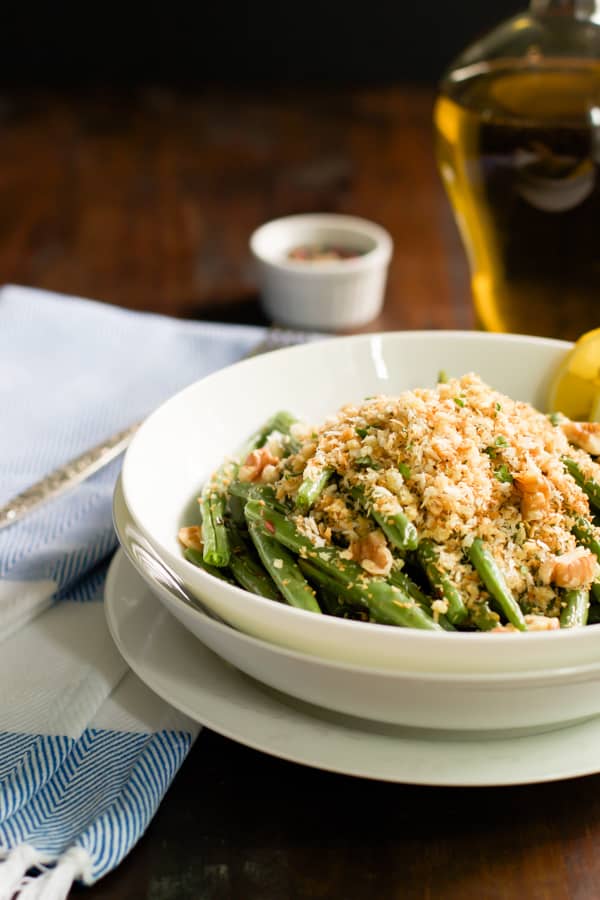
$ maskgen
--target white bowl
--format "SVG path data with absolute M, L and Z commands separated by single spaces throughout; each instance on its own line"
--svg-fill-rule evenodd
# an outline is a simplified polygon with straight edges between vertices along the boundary
M 176 537 L 180 525 L 190 522 L 201 485 L 213 469 L 274 411 L 286 408 L 311 421 L 320 422 L 344 403 L 376 393 L 395 394 L 404 389 L 435 384 L 439 368 L 458 375 L 472 370 L 509 395 L 543 407 L 551 376 L 570 345 L 564 342 L 520 336 L 444 331 L 396 333 L 339 338 L 279 351 L 236 364 L 188 387 L 155 411 L 140 428 L 126 454 L 122 474 L 124 496 L 134 521 L 169 565 L 177 571 L 188 587 L 222 618 L 247 633 L 273 643 L 324 658 L 380 668 L 425 672 L 468 673 L 518 672 L 590 664 L 600 660 L 600 625 L 551 633 L 483 634 L 422 632 L 317 615 L 263 599 L 214 578 L 184 559 Z
M 239 670 L 265 684 L 300 700 L 341 713 L 373 721 L 419 728 L 443 730 L 530 732 L 600 714 L 600 662 L 585 666 L 520 673 L 470 674 L 421 673 L 373 668 L 333 661 L 287 649 L 247 635 L 213 619 L 179 599 L 159 584 L 148 569 L 132 553 L 135 568 L 169 612 L 210 649 Z M 114 496 L 113 515 L 119 540 L 124 548 L 132 546 L 126 534 L 131 518 L 118 483 Z M 116 579 L 130 563 L 123 560 L 111 568 L 110 579 Z
M 250 238 L 250 247 L 257 264 L 262 304 L 268 316 L 276 323 L 293 327 L 328 331 L 361 326 L 375 318 L 382 309 L 388 266 L 392 251 L 392 238 L 381 226 L 361 218 L 334 214 L 307 214 L 286 217 L 269 222 L 257 229 Z M 312 262 L 290 260 L 287 253 L 295 247 L 307 244 L 330 244 L 348 247 L 360 252 L 360 256 L 347 259 Z

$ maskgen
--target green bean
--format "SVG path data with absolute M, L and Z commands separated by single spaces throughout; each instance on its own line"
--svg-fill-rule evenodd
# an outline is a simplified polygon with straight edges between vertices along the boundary
M 355 601 L 350 595 L 345 585 L 336 578 L 319 568 L 311 561 L 298 557 L 298 565 L 303 573 L 316 589 L 318 596 L 323 598 L 325 608 L 330 615 L 342 616 L 349 612 L 354 612 L 358 609 L 364 611 L 363 605 Z
M 287 603 L 294 607 L 321 614 L 321 610 L 316 600 L 314 592 L 307 582 L 293 556 L 276 540 L 265 532 L 258 523 L 248 520 L 248 526 L 251 539 L 265 568 L 279 589 Z
M 583 589 L 574 589 L 565 591 L 564 596 L 564 605 L 560 617 L 560 624 L 561 628 L 571 628 L 584 626 L 587 624 L 589 607 L 590 603 L 588 591 Z
M 229 487 L 238 469 L 237 463 L 229 460 L 216 470 L 202 488 L 199 503 L 202 520 L 203 552 L 204 560 L 207 564 L 217 567 L 225 567 L 229 565 L 230 557 L 229 539 L 225 526 L 225 515 L 229 502 Z
M 413 580 L 402 570 L 392 569 L 387 580 L 391 583 L 399 587 L 415 600 L 419 605 L 426 609 L 431 609 L 432 598 L 425 594 Z
M 372 517 L 382 530 L 392 546 L 403 552 L 416 550 L 418 542 L 418 535 L 415 526 L 399 508 L 395 513 L 390 515 L 377 511 L 374 507 L 372 500 L 361 487 L 356 487 L 351 490 L 351 494 Z
M 600 562 L 600 542 L 596 537 L 592 529 L 592 524 L 582 517 L 577 517 L 572 532 L 577 539 L 578 543 L 585 547 L 595 554 L 595 555 Z M 592 599 L 596 602 L 600 602 L 600 581 L 591 585 L 591 591 Z
M 256 501 L 248 501 L 245 508 L 245 515 L 249 523 L 254 523 L 302 559 L 308 559 L 333 577 L 338 583 L 345 584 L 355 583 L 366 584 L 369 580 L 369 576 L 359 564 L 343 557 L 337 548 L 329 546 L 316 547 L 310 538 L 300 532 L 294 522 L 285 514 L 264 503 Z
M 300 558 L 299 563 L 302 570 L 317 586 L 322 585 L 330 591 L 337 589 L 341 604 L 356 604 L 365 608 L 369 613 L 370 618 L 377 623 L 399 627 L 414 628 L 425 630 L 442 631 L 441 626 L 407 594 L 398 587 L 376 578 L 354 581 L 345 580 L 340 584 L 339 574 L 344 575 L 334 568 L 332 572 L 324 568 L 318 554 L 314 559 L 308 560 Z
M 578 485 L 586 494 L 592 505 L 596 510 L 600 511 L 600 484 L 592 478 L 586 478 L 579 465 L 575 460 L 567 457 L 562 457 L 563 464 L 568 472 Z
M 309 582 L 312 583 L 316 591 L 317 601 L 323 612 L 336 617 L 345 617 L 352 607 L 341 604 L 338 593 L 328 589 L 323 583 L 319 584 L 313 582 L 308 572 L 300 564 L 300 559 L 298 562 L 303 573 Z
M 491 596 L 496 602 L 510 623 L 520 631 L 527 631 L 527 626 L 522 611 L 507 585 L 503 574 L 489 551 L 481 539 L 475 538 L 469 549 L 469 559 L 484 583 Z
M 382 623 L 435 630 L 442 630 L 440 626 L 410 597 L 398 587 L 389 584 L 383 579 L 369 578 L 359 565 L 342 557 L 337 549 L 332 547 L 315 547 L 309 539 L 300 533 L 294 524 L 286 516 L 255 501 L 249 501 L 246 505 L 246 519 L 256 528 L 271 535 L 286 547 L 300 556 L 299 563 L 306 562 L 310 563 L 339 585 L 345 588 L 344 594 L 355 602 L 367 608 L 374 619 Z
M 326 589 L 322 583 L 319 586 L 315 585 L 317 592 L 317 597 L 319 604 L 324 612 L 331 616 L 364 622 L 369 621 L 369 615 L 367 610 L 356 604 L 341 604 L 337 594 Z
M 366 583 L 368 579 L 366 572 L 356 562 L 342 558 L 338 549 L 331 547 L 315 547 L 310 539 L 300 533 L 295 525 L 287 516 L 268 506 L 255 501 L 250 501 L 246 504 L 245 511 L 248 523 L 252 523 L 299 557 L 298 563 L 308 560 L 314 563 L 332 579 L 338 590 L 345 584 Z
M 368 609 L 373 620 L 378 623 L 401 627 L 435 631 L 442 631 L 441 626 L 434 621 L 432 617 L 410 598 L 399 588 L 386 583 L 373 580 L 367 589 L 363 588 L 362 593 L 365 605 Z
M 416 528 L 403 512 L 399 511 L 392 515 L 388 515 L 372 510 L 372 516 L 380 527 L 392 545 L 402 551 L 416 550 L 418 543 L 418 536 Z
M 213 576 L 230 584 L 236 585 L 236 581 L 224 570 L 207 564 L 204 560 L 202 551 L 191 548 L 186 548 L 184 551 L 184 555 L 187 560 Z
M 202 491 L 200 499 L 200 506 L 202 517 L 203 559 L 209 565 L 221 568 L 228 566 L 230 558 L 230 551 L 229 542 L 224 522 L 226 503 L 226 496 L 215 487 L 212 479 L 207 484 Z
M 271 485 L 251 482 L 243 482 L 236 480 L 231 482 L 228 488 L 230 494 L 243 501 L 244 505 L 249 500 L 254 500 L 263 501 L 282 512 L 287 512 L 286 507 L 277 501 L 275 491 Z
M 271 485 L 257 484 L 253 482 L 246 482 L 235 480 L 230 483 L 228 489 L 231 494 L 245 501 L 252 499 L 265 499 L 271 502 L 275 500 L 275 491 Z
M 237 473 L 240 464 L 235 460 L 229 460 L 218 468 L 203 487 L 200 498 L 200 508 L 203 526 L 203 550 L 204 560 L 207 564 L 221 568 L 229 565 L 230 555 L 229 541 L 224 522 L 226 507 L 226 494 Z M 273 416 L 250 437 L 236 455 L 238 459 L 243 460 L 253 450 L 263 445 L 274 430 L 286 434 L 295 420 L 292 414 L 282 411 Z
M 299 510 L 305 513 L 314 505 L 325 488 L 333 473 L 332 468 L 324 468 L 316 479 L 310 479 L 305 475 L 296 496 L 296 504 Z
M 353 602 L 341 603 L 339 597 L 339 584 L 337 591 L 329 590 L 322 581 L 318 584 L 312 583 L 316 590 L 317 599 L 322 610 L 331 616 L 364 622 L 369 621 L 369 613 L 365 608 Z M 310 583 L 311 579 L 305 571 L 304 573 Z
M 460 592 L 449 576 L 443 569 L 440 563 L 435 544 L 430 540 L 424 539 L 419 542 L 417 549 L 417 558 L 424 571 L 433 590 L 439 598 L 443 599 L 448 603 L 447 617 L 451 624 L 457 625 L 464 621 L 467 615 L 467 610 Z
M 573 534 L 577 539 L 578 543 L 592 551 L 600 561 L 600 542 L 594 534 L 591 524 L 584 517 L 577 517 L 574 525 L 571 530 Z
M 251 451 L 264 445 L 270 435 L 276 431 L 282 434 L 289 434 L 290 427 L 298 420 L 289 413 L 285 411 L 280 411 L 268 420 L 250 437 L 237 454 L 241 458 L 247 456 Z
M 235 579 L 243 588 L 251 592 L 275 601 L 281 601 L 281 596 L 275 584 L 267 572 L 253 556 L 250 552 L 239 530 L 233 523 L 228 523 L 227 528 L 231 546 L 230 569 Z
M 488 601 L 484 599 L 479 599 L 476 603 L 471 606 L 469 610 L 469 619 L 478 630 L 483 631 L 490 631 L 500 624 L 500 616 L 490 608 Z
M 411 578 L 403 571 L 393 569 L 387 579 L 389 583 L 400 588 L 428 613 L 432 615 L 432 598 L 425 594 Z M 440 614 L 437 618 L 437 620 L 444 630 L 455 630 L 453 625 L 449 621 L 446 615 Z
M 257 523 L 270 534 L 277 537 L 278 541 L 297 554 L 314 556 L 318 553 L 332 560 L 338 560 L 339 552 L 333 548 L 325 547 L 317 548 L 308 537 L 300 533 L 293 521 L 284 513 L 262 501 L 250 500 L 246 503 L 245 512 L 247 521 Z M 345 565 L 356 565 L 349 561 L 342 560 L 340 564 Z
M 226 497 L 226 514 L 231 521 L 240 528 L 245 528 L 246 526 L 244 511 L 245 501 L 238 496 L 229 491 Z

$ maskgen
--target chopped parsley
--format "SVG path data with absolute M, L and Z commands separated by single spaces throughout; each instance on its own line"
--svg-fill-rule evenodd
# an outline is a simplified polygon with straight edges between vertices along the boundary
M 362 457 L 357 457 L 354 461 L 356 466 L 363 468 L 367 468 L 378 469 L 379 465 L 374 462 L 370 457 L 366 456 Z
M 512 483 L 514 479 L 508 468 L 507 464 L 502 464 L 495 470 L 494 475 L 499 482 L 504 483 Z
M 453 397 L 455 405 L 460 408 L 464 408 L 465 406 L 465 401 L 460 397 Z
M 356 434 L 361 438 L 365 438 L 367 434 L 369 429 L 368 427 L 363 428 L 361 427 L 356 427 L 355 430 Z
M 410 479 L 411 475 L 411 471 L 410 467 L 406 464 L 401 462 L 398 466 L 398 470 L 405 480 Z
M 489 446 L 484 448 L 483 452 L 487 454 L 491 459 L 495 459 L 497 456 L 497 448 L 503 448 L 509 446 L 508 442 L 504 435 L 498 435 L 494 442 L 494 446 Z

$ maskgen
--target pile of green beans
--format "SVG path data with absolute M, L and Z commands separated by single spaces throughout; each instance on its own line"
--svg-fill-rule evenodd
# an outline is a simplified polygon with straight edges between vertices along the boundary
M 527 631 L 526 619 L 490 549 L 479 536 L 472 539 L 466 554 L 482 585 L 479 600 L 468 604 L 460 589 L 440 561 L 440 546 L 426 538 L 420 538 L 413 523 L 400 511 L 389 517 L 376 512 L 360 488 L 353 492 L 353 499 L 362 513 L 371 517 L 384 533 L 398 562 L 387 577 L 371 576 L 337 546 L 316 546 L 297 526 L 298 517 L 307 515 L 336 473 L 327 467 L 315 478 L 305 477 L 296 495 L 295 506 L 277 501 L 273 486 L 243 482 L 237 478 L 239 463 L 229 461 L 214 473 L 199 497 L 202 522 L 203 551 L 185 549 L 185 558 L 217 577 L 268 599 L 308 611 L 402 627 L 436 631 L 472 630 L 486 631 L 508 623 L 519 631 Z M 600 582 L 590 590 L 563 590 L 561 598 L 560 627 L 571 628 L 600 620 L 600 610 L 590 610 L 590 602 L 600 604 Z M 289 413 L 279 412 L 259 429 L 239 452 L 239 460 L 264 445 L 274 431 L 287 436 L 289 453 L 298 449 L 289 432 L 294 419 Z M 575 460 L 563 458 L 565 469 L 585 492 L 595 515 L 600 513 L 600 484 L 585 477 Z M 579 544 L 591 550 L 600 561 L 600 544 L 589 521 L 577 516 L 572 531 Z

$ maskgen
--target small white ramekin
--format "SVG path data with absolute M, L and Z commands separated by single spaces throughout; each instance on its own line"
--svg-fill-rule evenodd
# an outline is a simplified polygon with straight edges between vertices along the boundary
M 392 240 L 387 231 L 377 224 L 358 217 L 334 214 L 301 214 L 273 220 L 260 227 L 250 236 L 250 248 L 257 265 L 262 306 L 273 323 L 292 327 L 330 331 L 361 326 L 375 318 L 383 306 L 387 271 L 393 248 Z M 312 244 L 341 246 L 359 251 L 361 255 L 347 259 L 311 262 L 289 259 L 288 253 L 295 247 Z

